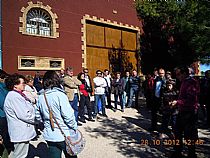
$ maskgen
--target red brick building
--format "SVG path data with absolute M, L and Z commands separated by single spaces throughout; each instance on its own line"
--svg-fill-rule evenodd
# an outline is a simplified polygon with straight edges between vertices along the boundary
M 2 68 L 9 73 L 18 72 L 25 74 L 30 73 L 34 74 L 35 71 L 56 70 L 70 66 L 74 67 L 75 73 L 80 72 L 83 67 L 88 67 L 93 77 L 95 70 L 108 68 L 112 71 L 120 71 L 127 69 L 139 68 L 138 51 L 140 47 L 138 43 L 140 34 L 140 23 L 137 16 L 133 0 L 62 0 L 56 1 L 48 0 L 34 1 L 20 0 L 16 1 L 12 0 L 2 0 Z

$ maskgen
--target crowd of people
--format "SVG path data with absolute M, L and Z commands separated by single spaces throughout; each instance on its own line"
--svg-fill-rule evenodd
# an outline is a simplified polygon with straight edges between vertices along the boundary
M 151 127 L 148 129 L 151 131 L 160 131 L 160 139 L 166 139 L 175 140 L 174 147 L 174 153 L 172 154 L 172 158 L 182 157 L 182 147 L 184 143 L 188 148 L 188 158 L 196 158 L 195 146 L 199 144 L 197 125 L 198 117 L 198 108 L 203 109 L 203 114 L 207 119 L 205 123 L 206 127 L 210 127 L 210 122 L 209 118 L 210 114 L 210 105 L 208 99 L 210 92 L 210 71 L 206 71 L 205 77 L 200 79 L 192 73 L 188 67 L 184 66 L 185 67 L 179 67 L 174 70 L 174 78 L 172 78 L 172 73 L 163 69 L 155 70 L 153 74 L 147 74 L 146 79 L 144 83 L 145 94 L 147 107 L 151 110 Z M 159 130 L 157 127 L 158 118 L 158 114 L 162 115 L 161 116 L 161 127 Z M 168 126 L 171 125 L 171 128 Z M 185 142 L 183 143 L 183 139 Z
M 73 67 L 68 67 L 59 71 L 46 71 L 44 75 L 37 73 L 33 76 L 29 75 L 24 76 L 19 74 L 8 74 L 2 70 L 0 72 L 0 132 L 3 142 L 0 147 L 1 155 L 5 147 L 9 154 L 12 150 L 12 157 L 17 158 L 27 157 L 29 146 L 29 141 L 35 138 L 38 132 L 38 129 L 43 131 L 43 136 L 48 145 L 50 158 L 60 158 L 63 150 L 66 157 L 78 157 L 68 155 L 65 150 L 65 145 L 64 138 L 62 134 L 52 118 L 51 111 L 65 134 L 69 135 L 69 129 L 76 129 L 87 121 L 95 122 L 96 117 L 101 117 L 108 118 L 106 110 L 111 109 L 114 113 L 118 110 L 125 113 L 125 108 L 139 108 L 139 104 L 138 100 L 140 92 L 143 92 L 146 99 L 146 104 L 151 113 L 151 124 L 150 131 L 160 131 L 160 139 L 168 138 L 176 140 L 180 143 L 174 144 L 174 152 L 172 156 L 173 158 L 181 157 L 183 133 L 185 140 L 193 140 L 194 143 L 198 138 L 198 133 L 196 125 L 198 106 L 200 105 L 207 112 L 206 116 L 208 125 L 210 125 L 209 112 L 210 104 L 207 98 L 210 93 L 210 75 L 209 71 L 205 73 L 205 78 L 199 80 L 190 74 L 188 67 L 184 67 L 176 68 L 174 72 L 174 78 L 172 78 L 172 73 L 161 68 L 151 73 L 147 74 L 144 81 L 139 75 L 135 69 L 130 76 L 130 70 L 123 73 L 118 72 L 114 75 L 110 74 L 108 69 L 96 71 L 96 76 L 92 79 L 88 74 L 88 69 L 84 68 L 82 72 L 75 76 Z M 188 144 L 188 158 L 195 158 L 195 144 Z M 162 115 L 161 130 L 157 128 L 158 117 L 158 113 Z M 111 99 L 112 93 L 114 97 L 114 106 L 112 106 Z M 49 108 L 46 104 L 46 99 L 49 104 Z M 173 129 L 168 129 L 170 124 Z M 120 109 L 117 108 L 120 104 Z

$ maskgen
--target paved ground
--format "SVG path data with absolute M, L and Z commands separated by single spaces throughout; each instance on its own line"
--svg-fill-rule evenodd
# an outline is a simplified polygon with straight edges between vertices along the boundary
M 152 134 L 147 131 L 149 127 L 150 123 L 150 114 L 146 107 L 145 107 L 142 101 L 139 111 L 131 108 L 127 109 L 126 108 L 123 114 L 119 109 L 116 113 L 109 109 L 107 111 L 108 118 L 104 118 L 102 117 L 98 118 L 96 122 L 89 122 L 78 127 L 83 133 L 86 139 L 86 146 L 84 150 L 78 157 L 81 158 L 126 158 L 130 157 L 135 158 L 167 158 L 171 153 L 173 149 L 171 145 L 164 145 L 162 140 L 159 139 L 156 134 Z M 199 129 L 199 138 L 203 141 L 203 145 L 196 145 L 198 158 L 206 158 L 210 157 L 210 130 L 205 128 L 201 126 Z M 42 138 L 39 138 L 39 141 L 33 141 L 31 145 L 29 158 L 35 157 L 38 158 L 48 158 L 47 147 L 45 143 Z M 183 154 L 186 154 L 185 150 Z

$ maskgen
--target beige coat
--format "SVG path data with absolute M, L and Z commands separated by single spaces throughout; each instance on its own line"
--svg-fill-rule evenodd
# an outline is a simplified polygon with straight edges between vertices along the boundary
M 68 76 L 65 76 L 63 80 L 64 80 L 64 85 L 65 91 L 67 94 L 69 101 L 73 101 L 74 97 L 75 90 L 77 91 L 79 99 L 80 101 L 80 97 L 79 86 L 82 84 L 80 80 L 78 80 L 76 76 L 71 77 L 67 75 Z

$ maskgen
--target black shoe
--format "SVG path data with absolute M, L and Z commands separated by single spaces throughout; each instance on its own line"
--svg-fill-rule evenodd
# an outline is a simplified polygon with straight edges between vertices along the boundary
M 78 126 L 82 126 L 82 124 L 78 122 L 77 124 Z
M 80 119 L 79 121 L 83 123 L 86 123 L 85 119 Z
M 124 112 L 124 109 L 121 109 L 122 112 Z
M 102 116 L 107 118 L 108 116 L 106 114 L 102 114 Z
M 92 118 L 88 118 L 87 120 L 93 122 L 94 122 L 96 121 Z

